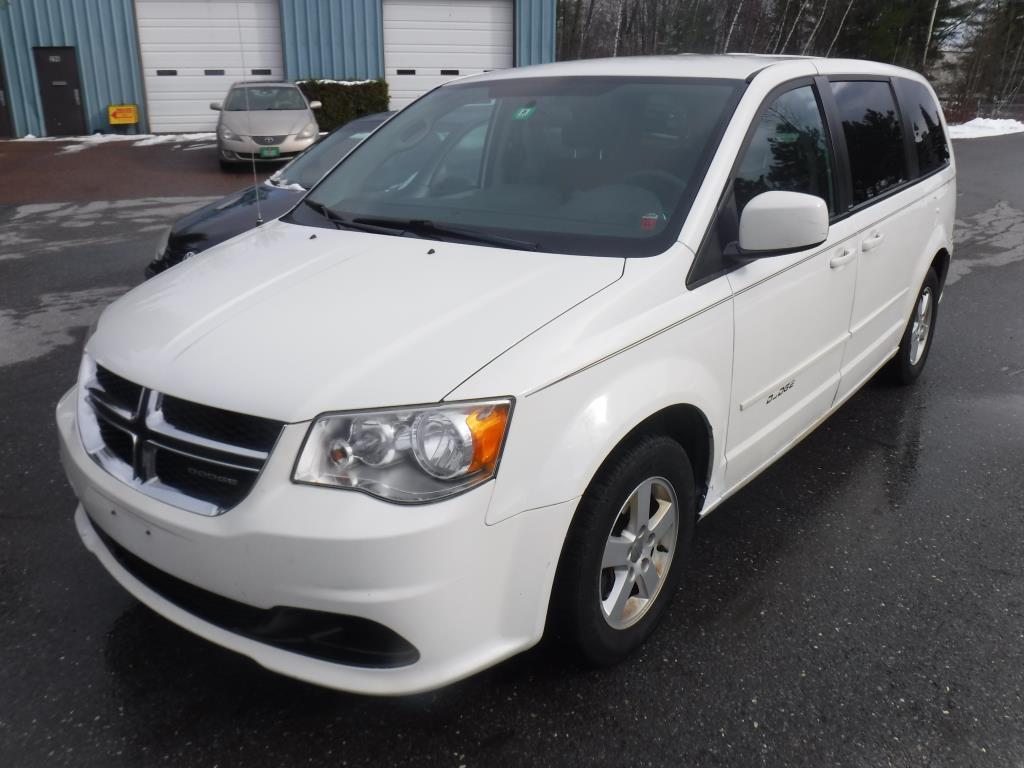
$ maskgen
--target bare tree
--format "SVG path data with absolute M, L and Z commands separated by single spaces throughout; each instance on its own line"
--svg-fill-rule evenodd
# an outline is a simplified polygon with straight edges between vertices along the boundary
M 798 10 L 788 34 L 779 51 L 780 53 L 784 53 L 798 25 L 804 11 L 810 0 L 803 0 Z
M 779 18 L 778 29 L 774 44 L 770 46 L 772 53 L 778 53 L 779 44 L 781 43 L 784 26 L 791 0 L 786 0 L 786 2 L 781 15 Z M 765 52 L 768 52 L 767 46 Z
M 725 39 L 722 50 L 723 53 L 727 52 L 731 38 L 744 3 L 743 0 L 739 0 Z
M 927 63 L 928 50 L 933 33 L 935 20 L 940 0 L 935 0 L 932 11 L 925 39 L 921 65 L 923 70 Z
M 616 26 L 616 31 L 612 56 L 618 56 L 623 34 L 623 29 L 625 22 L 625 12 L 626 0 L 619 0 L 618 15 L 618 20 Z
M 849 0 L 833 38 L 825 54 L 826 57 L 830 56 L 842 30 L 848 15 L 853 5 L 854 0 Z
M 801 55 L 806 55 L 811 46 L 825 15 L 828 5 L 829 0 L 824 0 L 822 7 L 819 13 L 817 21 L 807 41 L 801 51 Z

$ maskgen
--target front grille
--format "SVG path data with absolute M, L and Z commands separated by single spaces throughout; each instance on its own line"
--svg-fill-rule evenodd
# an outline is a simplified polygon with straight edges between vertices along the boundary
M 397 668 L 415 663 L 420 657 L 418 650 L 404 638 L 386 626 L 365 618 L 290 607 L 256 608 L 204 590 L 156 568 L 122 547 L 91 520 L 92 526 L 108 550 L 123 568 L 155 593 L 201 620 L 256 641 L 292 652 L 335 663 L 372 668 Z
M 215 516 L 237 505 L 251 491 L 284 425 L 280 422 L 199 404 L 144 388 L 98 365 L 83 371 L 83 399 L 79 406 L 80 429 L 86 450 L 98 464 L 119 479 L 149 495 L 190 511 Z
M 251 136 L 252 140 L 257 144 L 263 146 L 272 146 L 282 144 L 286 139 L 288 135 L 282 135 L 280 136 Z
M 166 422 L 180 430 L 216 441 L 260 451 L 269 452 L 277 439 L 281 426 L 279 422 L 198 404 L 165 395 L 162 400 L 162 413 Z
M 246 161 L 250 161 L 254 160 L 258 162 L 281 162 L 293 158 L 299 154 L 298 152 L 281 152 L 276 156 L 268 158 L 262 157 L 257 153 L 251 153 L 238 152 L 234 153 L 238 160 Z
M 189 456 L 169 450 L 163 449 L 155 451 L 153 473 L 163 484 L 177 489 L 193 497 L 203 499 L 226 509 L 233 507 L 242 500 L 251 487 L 254 475 L 250 471 L 207 462 L 200 463 Z
M 99 431 L 105 445 L 118 459 L 129 465 L 133 463 L 133 443 L 132 434 L 104 419 L 99 421 Z
M 142 387 L 116 375 L 101 366 L 96 366 L 96 382 L 105 399 L 111 404 L 129 411 L 133 411 L 138 408 L 139 403 L 142 392 Z

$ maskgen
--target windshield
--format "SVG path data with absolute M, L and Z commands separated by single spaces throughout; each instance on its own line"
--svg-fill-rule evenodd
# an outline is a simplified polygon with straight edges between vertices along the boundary
M 223 108 L 226 111 L 262 111 L 285 110 L 303 110 L 307 108 L 305 100 L 297 88 L 286 86 L 248 86 L 231 89 Z
M 388 228 L 395 234 L 480 242 L 520 242 L 542 251 L 620 256 L 649 255 L 663 251 L 677 235 L 727 121 L 741 93 L 742 83 L 727 80 L 615 77 L 572 77 L 507 79 L 442 87 L 401 111 L 321 181 L 289 220 L 303 225 Z
M 306 150 L 286 166 L 271 177 L 271 181 L 280 185 L 297 184 L 306 189 L 311 188 L 320 178 L 374 130 L 384 119 L 375 120 L 357 120 L 337 129 Z

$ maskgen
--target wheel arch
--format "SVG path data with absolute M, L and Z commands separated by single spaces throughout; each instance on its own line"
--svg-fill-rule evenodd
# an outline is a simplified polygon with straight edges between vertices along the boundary
M 689 403 L 678 403 L 663 408 L 645 418 L 626 433 L 605 457 L 589 482 L 599 476 L 607 464 L 639 439 L 651 435 L 662 435 L 673 439 L 682 446 L 688 457 L 694 480 L 696 497 L 696 512 L 699 513 L 705 502 L 711 479 L 714 451 L 714 433 L 708 417 L 700 408 Z
M 940 295 L 943 290 L 950 266 L 951 256 L 948 250 L 942 246 L 934 256 L 929 267 L 934 270 L 938 278 Z

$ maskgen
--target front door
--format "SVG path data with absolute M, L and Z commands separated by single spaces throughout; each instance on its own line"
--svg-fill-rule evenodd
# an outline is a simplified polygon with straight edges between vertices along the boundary
M 743 482 L 791 444 L 830 409 L 837 389 L 842 359 L 847 340 L 856 279 L 856 245 L 848 241 L 853 233 L 844 220 L 832 224 L 827 242 L 817 247 L 795 253 L 755 259 L 727 274 L 734 296 L 733 380 L 728 433 L 726 441 L 726 484 L 732 488 Z M 832 215 L 838 210 L 835 163 L 815 86 L 808 81 L 773 98 L 760 114 L 732 184 L 736 216 L 755 195 L 771 190 L 796 191 L 824 198 Z
M 82 135 L 86 132 L 78 67 L 74 47 L 37 47 L 34 51 L 37 78 L 42 102 L 46 133 L 50 136 L 65 136 Z
M 6 80 L 3 68 L 2 60 L 0 60 L 0 138 L 10 138 L 14 136 L 6 85 Z

